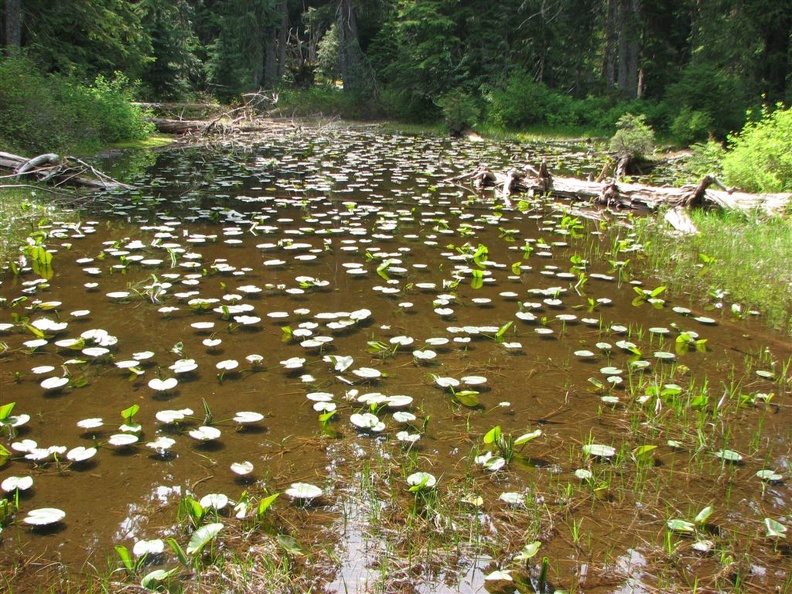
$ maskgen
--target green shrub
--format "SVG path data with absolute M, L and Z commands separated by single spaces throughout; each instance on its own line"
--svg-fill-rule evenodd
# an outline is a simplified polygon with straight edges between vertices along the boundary
M 552 102 L 552 93 L 544 84 L 534 81 L 532 77 L 524 73 L 520 73 L 511 77 L 506 88 L 494 91 L 489 95 L 490 102 L 489 117 L 494 124 L 508 129 L 520 129 L 547 122 L 546 115 L 550 110 L 550 106 Z
M 694 142 L 702 141 L 708 138 L 712 125 L 712 118 L 709 113 L 703 111 L 693 110 L 686 105 L 674 119 L 671 128 L 671 133 L 674 140 L 681 145 L 688 145 Z
M 784 108 L 779 104 L 774 112 L 764 110 L 760 121 L 747 123 L 740 133 L 729 137 L 730 149 L 723 161 L 724 175 L 728 183 L 752 192 L 777 192 L 792 191 L 792 110 Z
M 628 155 L 634 158 L 643 158 L 649 155 L 654 149 L 654 132 L 646 123 L 646 117 L 642 115 L 635 115 L 627 113 L 620 117 L 617 123 L 617 131 L 611 139 L 609 146 L 610 150 L 620 155 Z
M 457 135 L 462 133 L 464 129 L 468 128 L 475 124 L 479 119 L 481 110 L 474 97 L 460 89 L 456 89 L 438 98 L 437 104 L 442 110 L 444 122 L 452 135 Z
M 691 146 L 692 152 L 689 158 L 687 158 L 684 164 L 684 170 L 689 178 L 699 180 L 709 174 L 713 174 L 720 178 L 723 175 L 722 162 L 725 155 L 725 150 L 722 144 L 711 140 L 705 143 L 696 143 Z
M 0 59 L 0 138 L 4 139 L 8 147 L 21 152 L 62 152 L 74 150 L 91 150 L 107 143 L 145 138 L 152 130 L 151 125 L 144 122 L 142 110 L 131 104 L 129 84 L 125 77 L 117 75 L 112 81 L 99 77 L 93 86 L 82 85 L 63 76 L 45 75 L 39 72 L 31 61 L 23 57 Z

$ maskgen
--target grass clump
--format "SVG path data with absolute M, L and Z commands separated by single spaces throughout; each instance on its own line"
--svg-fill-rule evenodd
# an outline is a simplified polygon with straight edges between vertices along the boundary
M 788 256 L 792 251 L 792 226 L 787 219 L 732 212 L 691 211 L 691 216 L 700 233 L 694 236 L 676 237 L 661 232 L 657 227 L 660 223 L 644 218 L 637 226 L 646 250 L 648 267 L 675 292 L 708 295 L 711 308 L 723 310 L 725 315 L 742 318 L 754 310 L 758 311 L 770 327 L 792 334 L 792 298 L 789 291 L 792 286 L 792 265 Z
M 0 143 L 14 151 L 25 153 L 62 152 L 90 152 L 110 143 L 146 138 L 153 130 L 152 125 L 144 121 L 142 110 L 132 104 L 132 93 L 129 80 L 119 73 L 112 79 L 97 77 L 91 85 L 85 85 L 65 76 L 41 74 L 31 61 L 23 57 L 0 59 Z

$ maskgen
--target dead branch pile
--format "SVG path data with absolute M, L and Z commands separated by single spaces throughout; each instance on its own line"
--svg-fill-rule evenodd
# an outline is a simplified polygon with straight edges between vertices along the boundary
M 67 156 L 62 157 L 54 153 L 42 154 L 30 159 L 0 151 L 0 169 L 9 172 L 4 177 L 20 182 L 41 182 L 57 187 L 65 186 L 86 188 L 92 190 L 110 190 L 131 187 L 109 177 L 87 163 L 75 157 Z

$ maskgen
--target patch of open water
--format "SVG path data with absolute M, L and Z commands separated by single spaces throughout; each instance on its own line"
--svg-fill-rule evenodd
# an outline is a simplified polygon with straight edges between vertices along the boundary
M 629 268 L 641 252 L 618 216 L 605 228 L 545 199 L 532 199 L 513 210 L 444 181 L 482 162 L 498 167 L 526 157 L 525 147 L 349 131 L 318 134 L 305 130 L 240 147 L 167 150 L 141 178 L 145 189 L 112 198 L 80 226 L 47 225 L 43 244 L 53 256 L 51 268 L 24 262 L 17 276 L 7 266 L 0 286 L 1 404 L 15 403 L 3 424 L 3 445 L 10 451 L 0 477 L 32 477 L 32 488 L 8 491 L 0 551 L 4 568 L 23 567 L 18 580 L 37 579 L 59 561 L 75 571 L 113 556 L 113 546 L 171 537 L 186 547 L 193 533 L 180 500 L 225 493 L 232 503 L 218 513 L 204 506 L 201 522 L 218 521 L 225 526 L 214 542 L 239 553 L 288 535 L 308 556 L 299 569 L 327 591 L 475 592 L 510 587 L 483 578 L 497 567 L 535 584 L 537 562 L 548 557 L 551 584 L 593 592 L 620 592 L 633 586 L 675 589 L 695 580 L 721 587 L 737 578 L 770 587 L 785 581 L 789 551 L 765 535 L 765 517 L 789 524 L 790 492 L 783 473 L 789 461 L 788 344 L 759 326 L 697 309 L 699 301 L 670 297 Z M 532 147 L 568 164 L 578 153 L 577 170 L 599 169 L 588 146 Z M 712 519 L 684 535 L 669 532 L 668 520 L 693 517 L 707 504 L 716 508 Z M 323 494 L 290 501 L 285 492 L 294 482 L 315 485 Z M 32 510 L 58 508 L 66 515 L 42 526 L 30 524 Z M 409 474 L 430 472 L 438 484 L 410 491 Z M 280 492 L 263 522 L 254 518 L 258 501 Z M 141 572 L 178 563 L 169 548 Z M 517 555 L 531 542 L 541 542 L 541 554 L 525 562 Z M 761 469 L 779 470 L 781 478 L 766 484 L 754 475 Z M 252 507 L 229 510 L 248 496 Z M 712 541 L 703 554 L 692 545 Z

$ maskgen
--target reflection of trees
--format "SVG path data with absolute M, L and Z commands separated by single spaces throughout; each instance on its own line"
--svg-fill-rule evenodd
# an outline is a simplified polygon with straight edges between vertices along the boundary
M 147 170 L 157 163 L 158 153 L 149 149 L 141 148 L 130 148 L 99 156 L 95 160 L 94 165 L 103 172 L 117 180 L 126 183 L 133 183 L 143 176 Z

